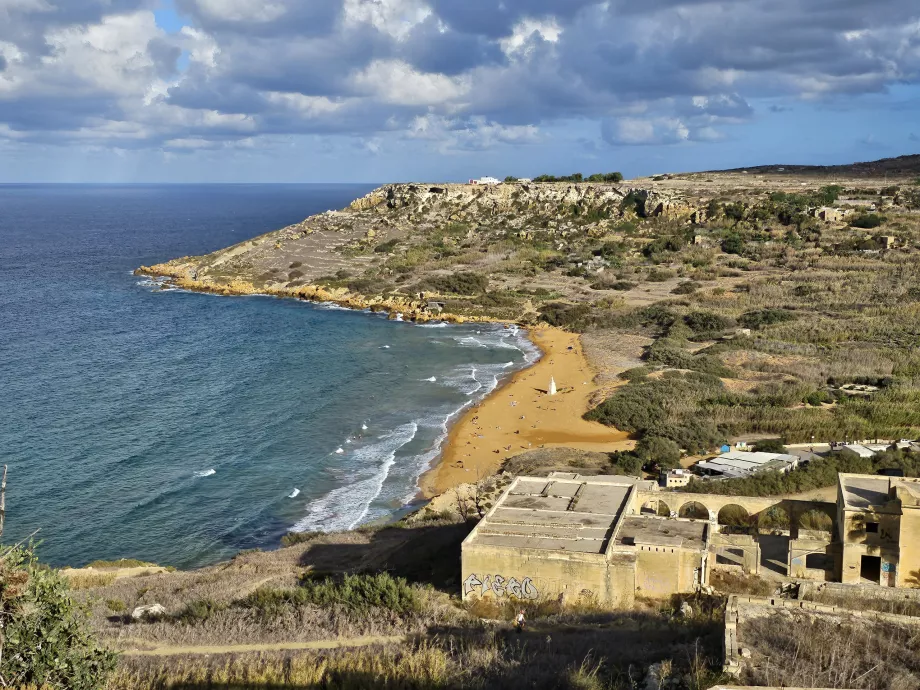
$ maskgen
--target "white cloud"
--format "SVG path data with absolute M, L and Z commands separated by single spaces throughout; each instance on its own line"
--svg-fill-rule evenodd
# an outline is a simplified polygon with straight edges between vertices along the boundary
M 441 74 L 419 72 L 405 62 L 397 60 L 377 60 L 352 76 L 351 83 L 360 92 L 374 96 L 384 103 L 407 106 L 440 106 L 464 97 L 470 90 L 472 81 L 467 77 L 451 77 Z
M 636 145 L 663 144 L 681 143 L 690 139 L 690 129 L 679 119 L 661 117 L 657 118 L 640 118 L 625 117 L 605 122 L 602 130 L 604 138 L 611 144 Z
M 197 0 L 196 4 L 199 10 L 208 18 L 221 21 L 241 23 L 242 22 L 268 23 L 283 17 L 287 10 L 285 4 L 281 2 L 270 2 L 250 0 Z
M 501 49 L 509 57 L 516 57 L 526 56 L 531 50 L 529 40 L 535 33 L 546 42 L 555 43 L 559 40 L 562 30 L 554 18 L 540 19 L 526 18 L 515 25 L 512 34 L 500 40 Z
M 365 23 L 399 40 L 403 40 L 415 26 L 424 21 L 431 13 L 430 7 L 420 0 L 344 0 L 344 18 L 346 25 Z

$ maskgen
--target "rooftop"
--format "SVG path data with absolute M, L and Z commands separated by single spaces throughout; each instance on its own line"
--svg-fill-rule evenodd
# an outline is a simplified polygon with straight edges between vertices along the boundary
M 884 507 L 890 500 L 890 488 L 895 487 L 904 489 L 913 497 L 920 501 L 920 480 L 913 478 L 906 478 L 870 475 L 840 474 L 839 478 L 846 509 L 864 509 Z
M 485 545 L 598 554 L 603 554 L 619 520 L 633 484 L 640 480 L 624 481 L 631 478 L 602 476 L 573 479 L 556 477 L 544 478 L 519 477 L 468 538 L 468 543 Z
M 706 521 L 699 521 L 668 519 L 651 516 L 627 516 L 624 520 L 617 534 L 616 543 L 620 545 L 653 546 L 664 546 L 690 548 L 704 548 L 707 525 Z

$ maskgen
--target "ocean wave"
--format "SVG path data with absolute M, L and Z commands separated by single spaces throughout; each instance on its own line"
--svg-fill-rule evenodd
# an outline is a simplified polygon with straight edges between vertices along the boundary
M 202 478 L 212 476 L 216 474 L 216 470 L 212 468 L 206 470 L 194 472 L 194 476 L 198 478 Z
M 291 494 L 288 495 L 287 498 L 292 499 L 297 497 L 300 493 L 300 489 L 298 488 L 294 488 Z
M 403 425 L 381 438 L 379 442 L 356 450 L 353 454 L 355 461 L 355 471 L 359 473 L 374 465 L 378 459 L 383 458 L 374 468 L 372 474 L 335 489 L 310 504 L 308 514 L 293 526 L 292 531 L 298 532 L 313 531 L 340 531 L 353 529 L 365 519 L 374 500 L 380 495 L 391 468 L 395 465 L 396 452 L 415 438 L 419 427 L 416 421 Z

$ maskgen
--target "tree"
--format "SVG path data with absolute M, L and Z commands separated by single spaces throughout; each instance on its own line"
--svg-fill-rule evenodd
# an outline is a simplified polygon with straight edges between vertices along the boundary
M 513 183 L 518 181 L 518 178 L 509 175 L 504 178 L 504 182 L 507 183 Z
M 680 449 L 676 442 L 670 439 L 658 436 L 648 436 L 640 439 L 636 446 L 635 452 L 637 456 L 646 462 L 655 464 L 661 469 L 670 469 L 678 466 L 681 455 Z
M 116 663 L 115 653 L 98 645 L 89 627 L 85 610 L 72 600 L 66 580 L 55 571 L 38 564 L 32 545 L 0 548 L 0 618 L 3 626 L 0 638 L 0 674 L 5 686 L 65 687 L 77 690 L 90 690 L 104 687 L 108 675 L 114 670 Z
M 787 450 L 783 444 L 782 439 L 776 438 L 771 439 L 764 439 L 756 442 L 753 446 L 753 450 L 757 452 L 779 453 L 783 454 L 787 452 Z

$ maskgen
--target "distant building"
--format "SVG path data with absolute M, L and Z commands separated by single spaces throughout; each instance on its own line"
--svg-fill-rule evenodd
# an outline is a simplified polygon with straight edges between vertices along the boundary
M 830 207 L 820 207 L 814 213 L 815 217 L 826 222 L 843 222 L 849 214 L 849 212 L 843 209 Z
M 468 184 L 477 185 L 483 185 L 490 186 L 497 185 L 501 184 L 501 180 L 493 177 L 486 176 L 478 179 L 470 179 Z
M 763 471 L 777 471 L 785 473 L 797 468 L 800 461 L 799 456 L 788 454 L 744 451 L 729 451 L 709 460 L 698 462 L 694 468 L 703 475 L 721 478 L 739 478 L 748 477 Z
M 516 181 L 521 184 L 529 184 L 533 181 L 532 180 L 531 178 L 520 178 Z
M 669 488 L 682 487 L 688 485 L 693 475 L 689 471 L 682 469 L 673 469 L 660 472 L 660 485 L 665 488 Z

